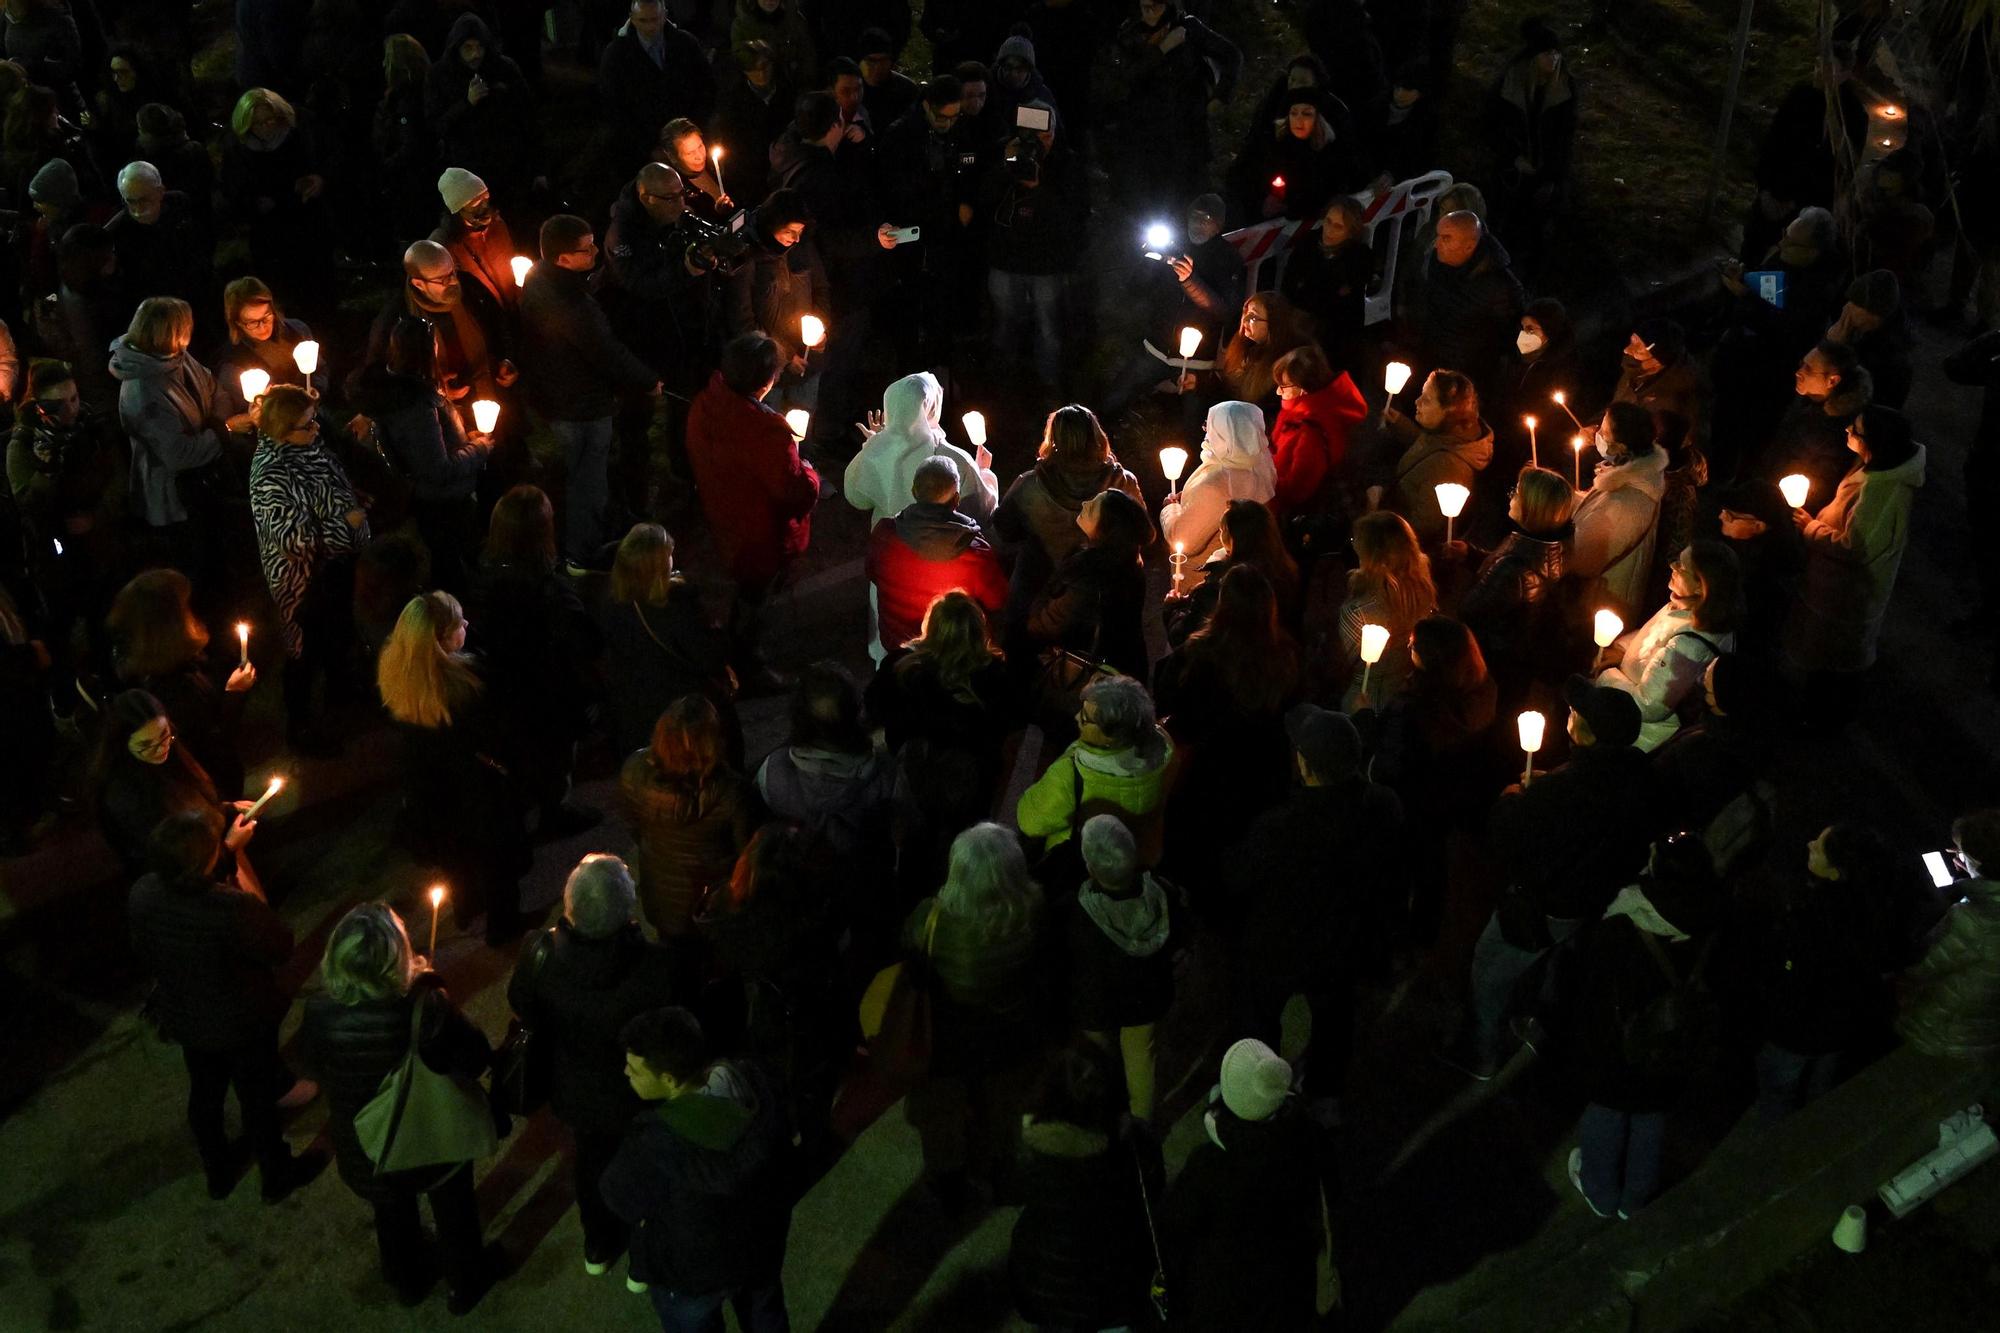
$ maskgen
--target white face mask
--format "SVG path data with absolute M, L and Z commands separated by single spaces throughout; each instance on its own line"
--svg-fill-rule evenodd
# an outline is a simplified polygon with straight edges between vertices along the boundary
M 1607 460 L 1611 460 L 1610 446 L 1605 436 L 1600 432 L 1595 441 L 1595 448 L 1599 455 Z
M 1517 333 L 1516 345 L 1519 352 L 1524 356 L 1531 355 L 1542 348 L 1545 344 L 1545 338 L 1541 334 L 1525 329 Z

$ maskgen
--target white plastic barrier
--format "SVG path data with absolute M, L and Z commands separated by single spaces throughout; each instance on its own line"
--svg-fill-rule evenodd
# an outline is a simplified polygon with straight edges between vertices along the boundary
M 1437 198 L 1454 183 L 1450 173 L 1439 169 L 1398 183 L 1378 194 L 1357 194 L 1353 196 L 1364 208 L 1365 237 L 1379 258 L 1377 278 L 1364 300 L 1364 324 L 1376 324 L 1390 318 L 1404 238 L 1429 222 Z M 1299 229 L 1306 223 L 1280 217 L 1226 234 L 1245 260 L 1249 292 L 1276 289 Z

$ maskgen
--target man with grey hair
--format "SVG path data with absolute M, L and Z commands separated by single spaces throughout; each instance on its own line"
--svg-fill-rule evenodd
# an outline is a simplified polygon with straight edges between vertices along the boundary
M 1525 302 L 1522 286 L 1511 270 L 1509 256 L 1474 213 L 1462 210 L 1448 214 L 1438 222 L 1432 252 L 1424 258 L 1418 274 L 1412 331 L 1422 371 L 1440 368 L 1458 370 L 1474 379 L 1484 398 L 1493 396 L 1497 371 L 1512 352 Z
M 1162 850 L 1164 802 L 1178 764 L 1173 742 L 1157 723 L 1152 700 L 1143 685 L 1127 676 L 1099 677 L 1084 690 L 1075 717 L 1079 737 L 1021 797 L 1016 810 L 1016 825 L 1026 836 L 1042 839 L 1046 850 L 1071 842 L 1085 809 L 1120 813 L 1134 832 L 1141 866 L 1156 865 Z
M 593 853 L 582 858 L 565 882 L 562 919 L 525 949 L 508 985 L 508 1000 L 520 1023 L 535 1034 L 534 1064 L 547 1070 L 547 1097 L 554 1115 L 570 1129 L 575 1141 L 574 1186 L 584 1237 L 584 1267 L 591 1276 L 603 1274 L 626 1248 L 630 1231 L 604 1203 L 597 1182 L 618 1148 L 625 1126 L 642 1105 L 625 1080 L 620 1030 L 629 1019 L 682 998 L 675 983 L 676 969 L 667 946 L 646 941 L 637 924 L 637 899 L 632 873 L 620 857 Z M 530 1090 L 515 1088 L 527 1105 L 515 1109 L 531 1111 L 538 1100 Z
M 1169 895 L 1160 881 L 1140 868 L 1137 844 L 1130 828 L 1118 814 L 1099 814 L 1084 822 L 1080 837 L 1082 862 L 1088 877 L 1080 887 L 1061 932 L 1069 959 L 1071 1020 L 1080 1031 L 1108 1052 L 1115 1042 L 1122 1058 L 1131 1116 L 1150 1122 L 1154 1111 L 1154 1032 L 1173 1001 L 1173 980 L 1168 946 L 1171 922 Z
M 124 206 L 105 226 L 111 236 L 124 289 L 135 298 L 168 294 L 188 301 L 198 311 L 197 319 L 210 310 L 210 262 L 214 239 L 205 231 L 187 194 L 168 190 L 158 169 L 147 161 L 133 161 L 118 172 L 117 185 Z
M 878 662 L 918 635 L 931 602 L 948 591 L 964 591 L 993 615 L 999 613 L 1008 598 L 1008 578 L 997 554 L 984 537 L 976 520 L 957 509 L 961 479 L 957 462 L 941 453 L 919 463 L 911 488 L 912 502 L 893 518 L 878 521 L 869 541 L 865 567 L 875 597 L 878 631 L 869 651 Z

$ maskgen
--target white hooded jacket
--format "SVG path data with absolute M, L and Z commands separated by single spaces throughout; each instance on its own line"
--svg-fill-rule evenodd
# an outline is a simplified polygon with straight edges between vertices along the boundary
M 1665 451 L 1658 449 L 1620 465 L 1601 465 L 1573 514 L 1574 533 L 1570 543 L 1569 571 L 1585 578 L 1602 577 L 1604 597 L 1628 620 L 1636 613 L 1653 563 L 1660 507 L 1669 460 Z
M 1188 478 L 1177 502 L 1165 505 L 1159 514 L 1163 539 L 1187 555 L 1185 589 L 1190 591 L 1201 581 L 1203 564 L 1221 547 L 1221 524 L 1230 500 L 1245 499 L 1268 504 L 1276 494 L 1276 473 L 1260 408 L 1248 402 L 1223 401 L 1209 408 L 1200 464 Z
M 917 469 L 927 458 L 941 454 L 952 459 L 959 469 L 961 494 L 957 508 L 984 523 L 990 520 L 998 502 L 997 479 L 991 470 L 978 468 L 972 455 L 947 440 L 940 425 L 942 390 L 938 379 L 927 371 L 898 379 L 885 390 L 883 405 L 884 425 L 849 463 L 843 476 L 847 502 L 866 514 L 869 528 L 882 519 L 894 517 L 912 502 L 912 487 Z

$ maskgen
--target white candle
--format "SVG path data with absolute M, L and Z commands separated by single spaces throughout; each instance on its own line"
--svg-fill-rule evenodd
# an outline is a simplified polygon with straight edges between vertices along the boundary
M 1531 783 L 1533 755 L 1542 747 L 1546 723 L 1544 715 L 1537 711 L 1529 710 L 1521 713 L 1517 721 L 1520 744 L 1526 756 L 1522 781 L 1523 788 Z
M 805 439 L 810 420 L 810 414 L 804 409 L 796 408 L 788 411 L 784 414 L 784 418 L 797 440 L 801 442 Z
M 517 288 L 524 286 L 526 278 L 533 266 L 533 260 L 525 256 L 515 256 L 509 261 L 515 284 Z
M 1530 414 L 1522 417 L 1529 431 L 1531 444 L 1531 466 L 1538 466 L 1537 430 L 1538 420 L 1536 416 Z
M 262 809 L 286 784 L 283 776 L 273 775 L 264 794 L 242 815 L 246 821 L 255 820 Z
M 479 433 L 490 434 L 495 428 L 501 412 L 500 404 L 495 400 L 487 399 L 474 400 L 472 406 L 475 428 Z
M 254 403 L 266 392 L 271 381 L 269 373 L 259 367 L 241 371 L 239 382 L 243 397 L 247 402 Z
M 808 349 L 815 349 L 824 342 L 826 335 L 826 325 L 819 317 L 807 313 L 800 317 L 801 338 L 803 345 Z
M 310 376 L 315 372 L 318 366 L 320 354 L 320 345 L 317 341 L 305 340 L 294 346 L 293 359 L 301 373 Z
M 1188 450 L 1178 446 L 1165 446 L 1159 452 L 1159 460 L 1163 475 L 1170 484 L 1170 490 L 1182 477 L 1189 457 Z
M 718 196 L 726 194 L 721 173 L 720 163 L 724 155 L 724 149 L 720 144 L 710 147 L 710 157 L 716 179 L 716 184 Z
M 251 627 L 248 622 L 238 621 L 235 625 L 235 631 L 239 639 L 240 649 L 240 666 L 249 666 L 248 649 L 247 645 Z
M 1460 483 L 1437 483 L 1434 488 L 1436 499 L 1441 512 L 1447 519 L 1447 543 L 1451 540 L 1453 521 L 1462 513 L 1470 493 L 1469 488 Z
M 442 904 L 446 896 L 446 887 L 442 883 L 432 885 L 428 891 L 428 897 L 432 911 L 432 916 L 428 954 L 433 957 L 435 953 L 438 919 Z
M 1380 661 L 1389 641 L 1390 633 L 1386 626 L 1366 622 L 1360 629 L 1360 652 L 1364 665 L 1364 672 L 1360 693 L 1366 699 L 1373 665 Z
M 1810 493 L 1810 479 L 1803 474 L 1791 474 L 1782 478 L 1778 483 L 1782 496 L 1792 509 L 1802 509 Z
M 1407 384 L 1412 374 L 1411 367 L 1405 363 L 1392 361 L 1385 367 L 1384 384 L 1385 390 L 1391 398 L 1402 391 Z
M 1576 490 L 1581 490 L 1581 457 L 1585 444 L 1584 436 L 1579 433 L 1572 437 L 1571 444 L 1574 454 L 1574 485 Z
M 1613 610 L 1604 607 L 1595 613 L 1593 636 L 1597 647 L 1602 648 L 1610 646 L 1622 632 L 1624 626 L 1621 617 Z
M 968 438 L 975 448 L 983 447 L 988 441 L 987 423 L 982 412 L 974 410 L 963 414 L 962 423 Z
M 1187 559 L 1184 547 L 1184 542 L 1176 541 L 1170 562 L 1173 569 L 1173 591 L 1177 594 L 1181 593 L 1184 576 L 1184 567 Z
M 1583 429 L 1582 424 L 1567 404 L 1565 391 L 1559 389 L 1552 392 L 1551 397 L 1556 404 L 1562 408 L 1579 430 Z

